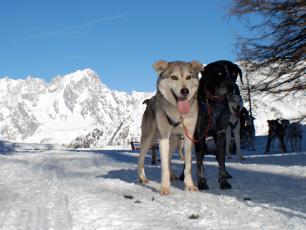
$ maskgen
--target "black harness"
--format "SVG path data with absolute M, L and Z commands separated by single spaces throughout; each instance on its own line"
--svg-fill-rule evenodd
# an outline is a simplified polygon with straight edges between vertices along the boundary
M 231 128 L 231 129 L 235 129 L 237 127 L 238 123 L 239 120 L 237 120 L 233 125 L 230 121 L 229 124 Z
M 181 122 L 176 122 L 171 119 L 167 114 L 165 111 L 165 115 L 170 125 L 174 127 L 174 128 L 178 126 L 180 123 Z
M 205 100 L 200 96 L 199 97 L 199 103 L 200 111 L 205 114 L 209 114 L 210 112 L 210 115 L 208 115 L 208 119 L 210 119 L 211 126 L 209 127 L 207 131 L 210 133 L 215 131 L 219 133 L 220 132 L 225 132 L 225 127 L 219 127 L 219 130 L 216 123 L 220 115 L 221 117 L 226 111 L 226 106 L 222 106 L 221 110 L 215 110 L 214 106 L 209 105 L 208 99 L 209 100 L 219 103 L 226 105 L 227 105 L 227 98 L 225 97 L 213 97 L 209 96 L 207 101 L 203 101 Z
M 176 127 L 182 122 L 178 121 L 180 122 L 176 122 L 170 118 L 168 114 L 164 111 L 166 117 L 169 124 L 175 128 Z M 177 98 L 173 91 L 171 89 L 171 92 L 176 100 L 177 100 Z M 158 90 L 157 91 L 161 96 L 162 97 L 165 99 L 161 92 Z

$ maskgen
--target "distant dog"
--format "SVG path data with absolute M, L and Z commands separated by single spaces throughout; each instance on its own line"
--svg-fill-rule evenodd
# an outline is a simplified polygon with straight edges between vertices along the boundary
M 235 83 L 234 91 L 230 94 L 227 95 L 227 99 L 230 113 L 229 122 L 226 131 L 226 153 L 229 159 L 230 158 L 231 158 L 230 150 L 230 146 L 232 143 L 232 134 L 234 137 L 234 141 L 236 148 L 236 152 L 240 159 L 241 160 L 245 160 L 245 159 L 241 153 L 240 144 L 240 129 L 241 125 L 240 123 L 241 111 L 243 107 L 243 101 L 241 96 L 239 90 L 238 86 Z
M 199 87 L 198 96 L 200 110 L 195 135 L 195 139 L 201 140 L 195 144 L 197 167 L 198 186 L 200 190 L 209 189 L 205 175 L 203 163 L 204 155 L 208 153 L 208 148 L 210 145 L 209 141 L 214 141 L 217 149 L 216 152 L 216 156 L 219 166 L 219 181 L 221 189 L 228 189 L 232 186 L 227 182 L 229 176 L 225 168 L 225 155 L 226 131 L 230 117 L 230 113 L 226 96 L 235 90 L 235 82 L 239 74 L 241 80 L 242 82 L 242 71 L 237 65 L 229 61 L 216 61 L 205 66 L 204 70 L 201 72 L 202 76 Z
M 298 122 L 293 122 L 295 123 L 288 123 L 287 127 L 286 128 L 286 132 L 285 136 L 286 142 L 286 146 L 289 141 L 291 146 L 291 151 L 295 152 L 300 151 L 302 151 L 302 145 L 303 131 L 302 124 Z
M 243 107 L 240 113 L 240 122 L 241 126 L 240 130 L 241 144 L 242 148 L 245 148 L 249 150 L 255 150 L 255 131 L 254 122 L 255 118 L 249 114 L 249 111 L 244 107 Z
M 279 119 L 275 119 L 277 120 L 267 120 L 269 128 L 268 133 L 267 142 L 265 150 L 265 154 L 269 153 L 271 146 L 272 143 L 274 139 L 278 138 L 280 142 L 280 147 L 282 152 L 286 152 L 286 148 L 284 140 L 285 134 L 285 130 L 281 120 Z
M 141 128 L 142 132 L 141 137 L 141 147 L 138 164 L 138 178 L 141 183 L 149 183 L 145 175 L 144 164 L 145 156 L 148 150 L 154 141 L 155 136 L 159 138 L 159 146 L 161 161 L 161 188 L 160 193 L 166 195 L 170 193 L 170 185 L 171 167 L 170 163 L 171 155 L 178 145 L 179 137 L 177 134 L 184 135 L 185 164 L 186 166 L 184 171 L 185 177 L 185 190 L 193 191 L 197 191 L 197 187 L 193 183 L 191 172 L 192 160 L 191 151 L 192 153 L 192 144 L 191 140 L 187 138 L 187 133 L 192 139 L 196 124 L 198 115 L 198 109 L 197 94 L 199 83 L 198 75 L 203 69 L 203 65 L 196 61 L 193 61 L 189 63 L 180 61 L 174 62 L 159 61 L 154 64 L 154 69 L 158 72 L 157 90 L 156 94 L 152 99 L 152 103 L 148 104 L 143 116 Z

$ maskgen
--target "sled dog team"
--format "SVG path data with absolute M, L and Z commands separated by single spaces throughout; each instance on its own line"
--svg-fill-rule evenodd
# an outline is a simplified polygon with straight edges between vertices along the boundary
M 269 127 L 266 146 L 265 150 L 265 154 L 267 154 L 272 146 L 273 142 L 276 138 L 279 139 L 280 148 L 282 152 L 287 152 L 289 143 L 290 143 L 291 151 L 295 152 L 297 151 L 301 151 L 302 149 L 302 145 L 303 131 L 302 124 L 298 122 L 294 122 L 290 123 L 290 121 L 286 119 L 277 119 L 273 120 L 267 120 L 268 126 Z
M 148 183 L 149 181 L 145 173 L 144 164 L 146 153 L 155 142 L 159 139 L 159 148 L 161 163 L 161 184 L 160 193 L 166 195 L 170 193 L 170 183 L 171 179 L 177 179 L 171 168 L 171 159 L 172 155 L 176 150 L 180 142 L 180 137 L 184 136 L 184 169 L 183 174 L 180 178 L 184 180 L 185 190 L 193 191 L 209 189 L 204 172 L 204 167 L 203 163 L 204 155 L 212 151 L 211 146 L 214 146 L 217 161 L 219 165 L 219 183 L 221 189 L 227 189 L 232 188 L 228 180 L 232 176 L 226 171 L 225 164 L 225 152 L 229 155 L 229 143 L 233 135 L 236 145 L 237 153 L 241 159 L 244 159 L 240 152 L 240 114 L 243 107 L 242 99 L 236 81 L 239 75 L 242 84 L 242 71 L 237 65 L 229 61 L 222 60 L 208 64 L 204 67 L 199 61 L 186 62 L 180 61 L 173 62 L 157 61 L 153 66 L 157 73 L 158 77 L 156 94 L 146 102 L 147 106 L 143 116 L 141 127 L 141 145 L 138 163 L 138 178 L 141 183 Z M 192 152 L 193 144 L 195 145 L 197 172 L 197 186 L 194 185 L 191 172 L 192 164 Z M 203 75 L 199 80 L 199 74 Z

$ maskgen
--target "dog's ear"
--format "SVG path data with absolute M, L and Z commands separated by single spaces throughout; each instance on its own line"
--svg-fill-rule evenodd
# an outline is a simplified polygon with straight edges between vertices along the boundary
M 194 60 L 190 63 L 192 67 L 192 68 L 196 70 L 195 71 L 199 73 L 203 71 L 204 69 L 203 64 L 202 64 L 199 62 Z
M 168 62 L 161 60 L 158 61 L 153 64 L 153 68 L 155 69 L 158 74 L 158 75 L 167 69 L 167 68 L 169 64 Z

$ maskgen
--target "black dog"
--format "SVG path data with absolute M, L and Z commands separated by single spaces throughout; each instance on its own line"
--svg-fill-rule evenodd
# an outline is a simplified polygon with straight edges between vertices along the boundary
M 235 92 L 240 94 L 239 88 L 235 83 L 239 74 L 242 84 L 242 72 L 239 66 L 229 61 L 221 60 L 206 65 L 201 73 L 202 77 L 200 81 L 198 92 L 199 112 L 197 124 L 194 136 L 196 156 L 198 185 L 199 190 L 205 190 L 209 189 L 204 172 L 203 159 L 204 161 L 204 155 L 208 154 L 214 151 L 219 165 L 219 181 L 221 189 L 230 189 L 231 187 L 227 180 L 233 177 L 225 170 L 225 158 L 226 128 L 229 123 L 230 111 L 228 105 L 227 96 Z M 214 146 L 217 148 L 211 151 L 209 146 Z M 179 180 L 184 180 L 183 172 Z
M 205 176 L 203 163 L 204 155 L 208 153 L 208 148 L 207 137 L 212 137 L 216 146 L 216 156 L 219 166 L 219 181 L 221 189 L 228 189 L 232 187 L 227 180 L 232 177 L 226 172 L 225 165 L 225 157 L 226 127 L 228 126 L 230 113 L 226 96 L 237 89 L 236 81 L 239 74 L 242 83 L 242 71 L 237 65 L 229 61 L 220 60 L 209 64 L 204 69 L 198 90 L 199 112 L 197 127 L 194 138 L 199 140 L 195 144 L 197 167 L 198 187 L 200 190 L 209 189 Z
M 240 114 L 240 122 L 241 126 L 240 131 L 241 142 L 242 148 L 245 148 L 249 150 L 255 150 L 255 130 L 254 123 L 255 117 L 254 117 L 250 115 L 248 110 L 244 107 L 243 107 Z
M 285 134 L 285 128 L 288 122 L 290 121 L 283 119 L 284 120 L 277 119 L 275 120 L 267 120 L 269 128 L 265 153 L 266 155 L 270 150 L 272 141 L 277 138 L 280 140 L 280 147 L 282 151 L 283 152 L 287 152 L 284 140 Z

